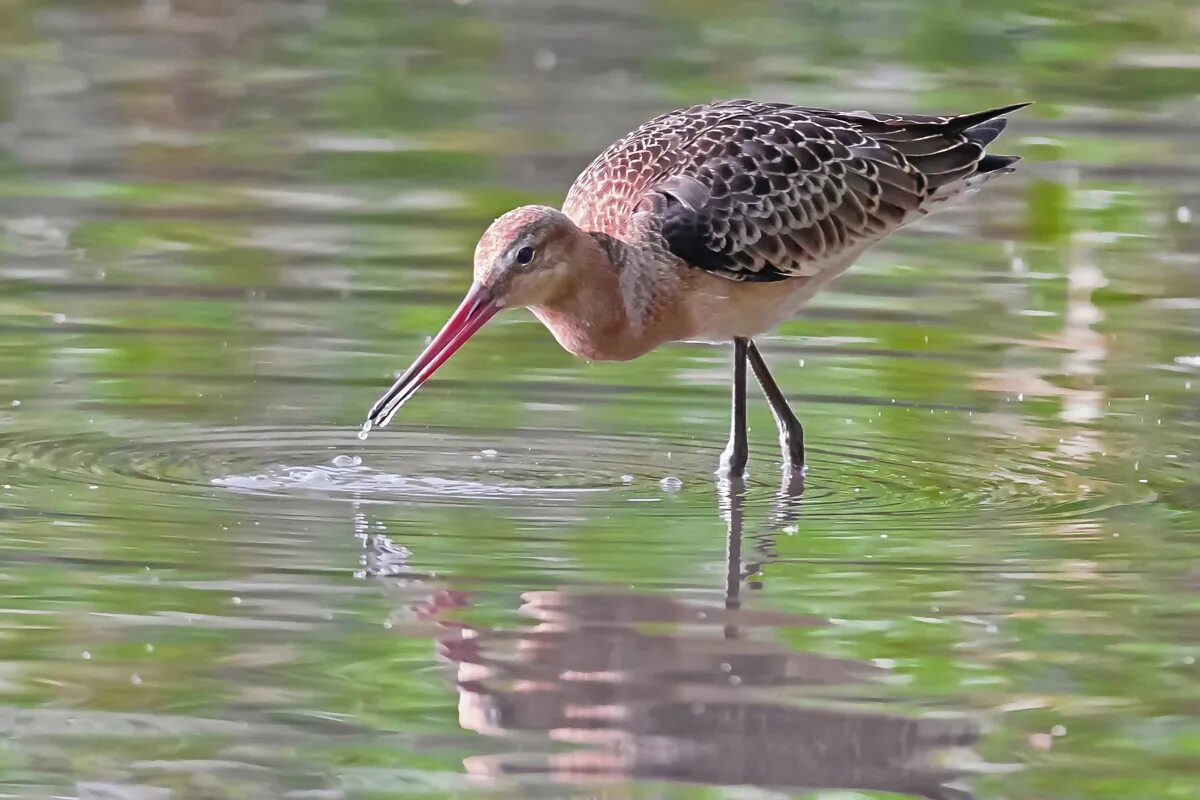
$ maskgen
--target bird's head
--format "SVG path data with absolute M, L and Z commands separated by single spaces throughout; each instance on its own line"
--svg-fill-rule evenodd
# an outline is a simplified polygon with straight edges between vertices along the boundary
M 475 251 L 474 272 L 476 286 L 484 287 L 497 308 L 514 308 L 543 305 L 553 302 L 561 294 L 570 290 L 572 266 L 577 260 L 581 233 L 574 223 L 560 211 L 549 207 L 529 205 L 517 208 L 496 219 L 480 239 Z
M 479 240 L 474 257 L 474 281 L 463 300 L 439 333 L 389 390 L 373 406 L 368 416 L 368 426 L 385 427 L 404 402 L 465 342 L 501 309 L 546 305 L 572 290 L 572 266 L 583 254 L 580 249 L 595 245 L 562 212 L 548 207 L 531 205 L 517 208 L 496 219 Z

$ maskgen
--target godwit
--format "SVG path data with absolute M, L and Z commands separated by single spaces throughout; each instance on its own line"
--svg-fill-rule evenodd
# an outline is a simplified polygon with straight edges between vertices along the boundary
M 669 112 L 651 120 L 611 145 L 575 180 L 561 209 L 524 205 L 497 218 L 479 240 L 474 257 L 474 281 L 463 301 L 426 349 L 371 409 L 363 432 L 387 425 L 401 405 L 465 342 L 502 308 L 529 307 L 568 352 L 593 360 L 629 360 L 667 342 L 680 340 L 733 341 L 732 430 L 720 464 L 721 475 L 741 477 L 746 467 L 746 365 L 748 360 L 776 418 L 786 469 L 804 467 L 803 430 L 752 339 L 793 315 L 818 289 L 845 270 L 864 250 L 899 228 L 996 175 L 1011 172 L 1016 156 L 985 154 L 985 148 L 1005 127 L 1003 116 L 1027 103 L 958 116 L 913 116 L 839 111 L 743 100 L 728 100 Z

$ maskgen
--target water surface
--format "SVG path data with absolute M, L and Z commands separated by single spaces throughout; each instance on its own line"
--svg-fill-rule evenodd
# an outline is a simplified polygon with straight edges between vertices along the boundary
M 103 798 L 667 797 L 1190 798 L 1196 796 L 1200 566 L 1200 229 L 1197 16 L 1186 3 L 1092 4 L 1085 10 L 1031 3 L 784 3 L 218 2 L 16 2 L 0 14 L 0 795 Z M 727 350 L 677 345 L 624 365 L 573 361 L 528 314 L 501 315 L 382 431 L 355 438 L 366 408 L 439 326 L 467 285 L 474 239 L 494 216 L 519 202 L 558 202 L 575 173 L 608 141 L 654 113 L 687 102 L 741 95 L 880 110 L 963 111 L 1031 98 L 1001 148 L 1025 156 L 1019 173 L 879 247 L 761 346 L 808 428 L 811 468 L 804 484 L 781 482 L 770 415 L 754 398 L 750 480 L 722 485 L 711 475 L 727 431 Z

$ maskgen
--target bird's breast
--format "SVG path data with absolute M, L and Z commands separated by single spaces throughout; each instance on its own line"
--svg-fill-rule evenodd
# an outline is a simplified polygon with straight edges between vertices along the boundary
M 767 283 L 738 282 L 694 270 L 689 280 L 667 293 L 657 295 L 642 315 L 609 315 L 591 307 L 585 312 L 539 307 L 531 309 L 564 349 L 581 358 L 599 361 L 623 361 L 637 358 L 667 342 L 687 340 L 726 342 L 736 337 L 752 337 L 770 330 L 793 314 L 814 291 L 813 281 L 803 278 Z
M 534 307 L 530 310 L 551 332 L 560 346 L 577 357 L 597 361 L 623 361 L 636 358 L 644 354 L 661 342 L 644 337 L 632 336 L 625 326 L 613 324 L 603 319 L 596 319 L 543 307 Z

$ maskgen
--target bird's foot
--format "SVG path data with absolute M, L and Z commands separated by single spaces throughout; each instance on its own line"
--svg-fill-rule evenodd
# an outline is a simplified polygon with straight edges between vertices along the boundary
M 741 478 L 745 477 L 748 461 L 748 447 L 744 442 L 738 443 L 731 441 L 722 454 L 716 474 L 723 478 Z
M 801 431 L 798 435 L 794 433 L 790 434 L 786 433 L 780 436 L 780 443 L 785 471 L 802 477 L 807 470 L 803 435 Z
M 788 494 L 801 495 L 804 491 L 807 468 L 802 441 L 796 448 L 791 447 L 786 439 L 781 436 L 781 441 L 783 453 L 783 459 L 781 467 L 782 479 L 781 485 Z
M 800 496 L 804 490 L 807 470 L 807 466 L 802 463 L 797 465 L 785 461 L 781 468 L 781 490 L 790 495 Z

